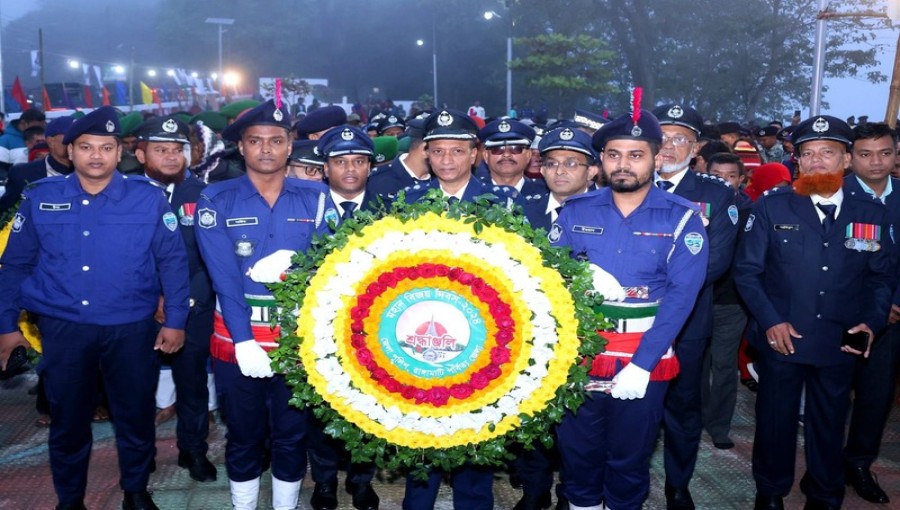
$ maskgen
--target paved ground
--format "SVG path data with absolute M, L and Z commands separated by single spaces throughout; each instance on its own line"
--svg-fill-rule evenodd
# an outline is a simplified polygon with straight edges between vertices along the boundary
M 8 382 L 0 390 L 0 509 L 53 509 L 56 502 L 49 471 L 47 449 L 47 430 L 36 428 L 33 398 L 26 393 L 34 384 L 33 374 L 26 374 Z M 754 487 L 750 469 L 750 460 L 753 425 L 753 394 L 741 386 L 732 438 L 738 444 L 734 449 L 725 451 L 713 449 L 708 437 L 704 437 L 696 473 L 691 487 L 698 509 L 751 509 L 753 503 Z M 219 468 L 219 479 L 216 483 L 203 484 L 190 480 L 186 471 L 176 467 L 175 425 L 173 420 L 158 428 L 158 469 L 150 479 L 155 502 L 164 510 L 189 509 L 215 510 L 231 508 L 223 464 L 225 427 L 220 424 L 211 434 L 210 457 Z M 108 423 L 94 425 L 94 445 L 86 504 L 90 510 L 119 509 L 121 504 L 112 426 Z M 844 505 L 846 509 L 900 508 L 900 411 L 895 410 L 886 433 L 881 458 L 874 468 L 883 487 L 894 501 L 891 505 L 873 505 L 860 500 L 850 488 Z M 645 505 L 645 509 L 664 509 L 665 501 L 662 492 L 662 454 L 659 446 L 653 459 L 651 496 Z M 382 500 L 381 508 L 387 510 L 399 509 L 403 491 L 402 481 L 380 481 L 375 486 Z M 505 476 L 498 475 L 495 485 L 496 509 L 510 510 L 521 495 L 511 488 Z M 802 509 L 803 499 L 796 486 L 786 502 L 789 509 Z M 313 483 L 307 478 L 304 485 L 300 508 L 307 510 Z M 443 510 L 452 509 L 449 489 L 444 487 L 437 508 Z M 259 508 L 270 508 L 268 493 L 263 489 Z M 341 494 L 342 508 L 351 509 L 348 495 Z M 802 448 L 798 457 L 798 474 L 803 472 Z M 263 478 L 264 489 L 269 487 L 268 473 Z

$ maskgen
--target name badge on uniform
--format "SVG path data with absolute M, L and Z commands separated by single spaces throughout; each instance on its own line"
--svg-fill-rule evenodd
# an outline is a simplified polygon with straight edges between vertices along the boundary
M 181 225 L 186 226 L 194 226 L 194 215 L 196 211 L 196 203 L 184 203 L 179 207 L 178 212 L 179 221 Z
M 880 250 L 881 226 L 879 225 L 860 223 L 849 223 L 846 228 L 846 239 L 844 243 L 844 247 L 857 251 L 862 251 L 875 252 Z
M 71 209 L 71 203 L 39 203 L 39 209 L 43 211 L 66 211 Z
M 243 218 L 234 218 L 226 219 L 226 227 L 231 227 L 248 226 L 259 225 L 258 217 L 245 217 Z
M 578 233 L 596 235 L 602 235 L 604 230 L 603 227 L 598 227 L 578 225 L 573 225 L 572 230 L 573 232 Z
M 800 224 L 775 224 L 772 228 L 776 231 L 800 231 Z

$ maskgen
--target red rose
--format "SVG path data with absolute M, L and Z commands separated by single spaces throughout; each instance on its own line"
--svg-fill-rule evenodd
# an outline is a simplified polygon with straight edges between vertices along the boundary
M 495 337 L 499 344 L 505 345 L 509 343 L 513 338 L 513 330 L 510 328 L 504 328 L 499 330 Z
M 376 281 L 369 285 L 369 286 L 366 292 L 376 296 L 382 294 L 386 290 L 386 286 L 382 284 L 378 281 Z
M 371 370 L 371 375 L 373 379 L 384 382 L 388 379 L 393 379 L 384 368 L 380 367 L 376 367 Z
M 430 278 L 435 277 L 437 273 L 436 269 L 433 264 L 426 264 L 428 263 L 419 265 L 419 271 L 423 278 Z
M 515 322 L 508 316 L 504 316 L 497 319 L 497 326 L 501 328 L 511 328 L 515 326 Z
M 364 347 L 356 349 L 356 356 L 359 362 L 364 366 L 368 367 L 369 364 L 372 363 L 373 357 L 371 351 Z
M 413 398 L 417 404 L 421 404 L 425 402 L 427 398 L 427 392 L 423 389 L 417 389 L 419 388 L 415 389 Z
M 466 384 L 456 384 L 450 387 L 450 393 L 455 399 L 463 400 L 469 397 L 473 393 L 474 389 L 470 385 Z
M 446 405 L 450 397 L 450 392 L 444 387 L 434 387 L 428 390 L 427 401 L 433 405 L 437 406 L 441 406 Z
M 364 322 L 360 319 L 356 319 L 352 322 L 351 327 L 351 331 L 354 333 L 360 334 L 364 334 L 365 333 L 363 323 Z
M 486 287 L 484 280 L 480 278 L 476 278 L 472 283 L 471 286 L 475 291 L 482 289 Z
M 472 274 L 467 272 L 462 272 L 459 276 L 458 281 L 463 284 L 465 285 L 469 285 L 474 281 L 476 277 Z
M 369 316 L 370 311 L 371 310 L 367 307 L 354 306 L 351 310 L 351 318 L 356 320 L 357 319 L 363 319 Z
M 482 370 L 485 376 L 492 380 L 498 378 L 502 373 L 499 367 L 495 364 L 491 363 Z
M 409 268 L 405 267 L 401 267 L 393 270 L 392 273 L 396 275 L 399 280 L 401 280 L 409 278 L 410 274 L 410 272 Z
M 357 348 L 364 347 L 365 345 L 366 336 L 362 334 L 356 333 L 351 336 L 351 347 Z
M 510 359 L 510 351 L 504 347 L 494 347 L 491 351 L 491 361 L 499 365 L 508 362 Z
M 370 308 L 374 300 L 374 297 L 367 294 L 362 294 L 357 299 L 357 306 L 364 308 Z
M 404 398 L 409 400 L 413 399 L 415 395 L 417 390 L 414 386 L 402 385 L 400 392 Z
M 446 277 L 449 273 L 451 269 L 447 266 L 443 264 L 436 264 L 435 266 L 437 275 L 442 277 Z
M 476 389 L 484 389 L 490 383 L 490 378 L 484 374 L 485 370 L 481 370 L 473 374 L 470 380 L 471 386 Z
M 388 378 L 381 381 L 382 385 L 389 391 L 393 393 L 399 392 L 402 386 L 399 382 L 389 376 Z
M 447 275 L 448 278 L 452 280 L 458 280 L 461 275 L 462 273 L 463 275 L 463 271 L 461 268 L 457 267 L 451 267 Z

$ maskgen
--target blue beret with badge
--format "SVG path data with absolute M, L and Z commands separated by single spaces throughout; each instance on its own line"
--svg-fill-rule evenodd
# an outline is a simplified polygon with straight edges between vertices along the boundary
M 139 126 L 136 131 L 136 135 L 139 140 L 151 142 L 166 142 L 189 143 L 189 129 L 187 124 L 178 119 L 173 116 L 165 117 L 154 117 L 146 121 Z
M 653 110 L 653 114 L 658 120 L 661 125 L 674 125 L 690 129 L 699 135 L 703 127 L 703 120 L 700 114 L 696 110 L 691 107 L 673 103 L 659 106 Z
M 625 114 L 606 124 L 593 134 L 592 145 L 595 150 L 601 153 L 609 140 L 624 139 L 640 140 L 658 144 L 662 144 L 662 133 L 659 122 L 653 114 L 645 110 L 641 110 L 636 123 L 633 114 Z
M 562 127 L 551 130 L 543 135 L 537 148 L 542 155 L 555 150 L 568 150 L 582 153 L 594 160 L 598 160 L 598 155 L 596 151 L 592 146 L 592 137 L 583 131 L 576 128 L 566 127 Z
M 67 131 L 63 139 L 63 144 L 67 145 L 72 143 L 79 137 L 86 134 L 90 135 L 119 137 L 121 134 L 121 130 L 117 113 L 113 107 L 109 106 L 102 106 L 87 114 L 83 117 L 74 121 Z
M 375 154 L 375 147 L 373 142 L 366 132 L 356 127 L 349 125 L 344 125 L 330 128 L 318 141 L 316 151 L 325 158 L 335 157 L 352 154 L 359 154 L 371 157 Z
M 580 109 L 576 109 L 574 116 L 573 121 L 577 126 L 596 131 L 610 120 L 599 114 L 585 110 Z
M 269 125 L 281 127 L 289 131 L 291 127 L 291 118 L 287 109 L 282 106 L 281 108 L 277 107 L 274 100 L 271 99 L 245 112 L 223 130 L 221 134 L 222 138 L 229 141 L 236 142 L 240 140 L 244 131 L 251 126 L 262 125 Z
M 758 137 L 773 136 L 777 136 L 780 130 L 778 126 L 774 125 L 770 125 L 757 129 L 754 134 L 754 135 Z
M 49 122 L 45 130 L 45 136 L 50 137 L 60 135 L 65 135 L 75 120 L 72 116 L 62 116 L 54 119 Z
M 506 145 L 530 145 L 536 136 L 535 130 L 531 127 L 521 122 L 514 119 L 499 119 L 489 123 L 478 132 L 478 138 L 483 142 L 485 147 L 492 147 Z
M 776 136 L 776 140 L 783 141 L 791 142 L 792 138 L 792 134 L 795 129 L 795 126 L 789 125 L 780 130 Z
M 324 159 L 315 151 L 318 144 L 318 140 L 299 140 L 294 142 L 293 141 L 291 154 L 289 156 L 289 160 L 302 164 L 320 166 L 324 165 Z
M 342 107 L 334 105 L 321 107 L 307 113 L 307 115 L 297 123 L 296 128 L 299 139 L 308 139 L 309 135 L 327 130 L 347 123 L 347 115 L 345 111 Z
M 797 148 L 801 144 L 807 141 L 820 140 L 830 140 L 842 143 L 850 147 L 852 143 L 854 136 L 852 129 L 846 122 L 838 118 L 827 115 L 820 115 L 818 116 L 809 118 L 798 124 L 795 128 L 792 134 L 793 143 Z
M 477 139 L 478 125 L 465 113 L 449 109 L 443 109 L 434 112 L 425 120 L 425 132 L 424 141 L 442 139 L 473 140 Z
M 396 128 L 398 127 L 405 130 L 406 124 L 403 119 L 394 115 L 388 115 L 381 119 L 378 123 L 376 129 L 377 133 L 379 136 L 383 135 L 385 131 L 391 128 Z

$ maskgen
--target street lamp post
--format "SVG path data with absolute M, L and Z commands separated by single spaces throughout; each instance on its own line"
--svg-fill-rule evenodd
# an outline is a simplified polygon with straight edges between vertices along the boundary
M 436 109 L 438 104 L 437 91 L 437 63 L 436 50 L 434 47 L 434 37 L 432 40 L 432 48 L 433 80 L 433 105 Z M 417 46 L 424 46 L 426 42 L 422 39 L 417 39 L 416 42 Z
M 210 17 L 205 20 L 205 23 L 214 24 L 218 26 L 218 56 L 219 60 L 218 73 L 219 78 L 224 76 L 223 53 L 223 48 L 222 39 L 224 30 L 223 25 L 232 25 L 235 20 L 231 18 L 220 18 Z
M 512 28 L 514 23 L 510 14 L 506 15 L 510 17 L 506 42 L 506 111 L 504 115 L 508 115 L 512 107 L 512 72 L 511 68 L 512 56 Z M 495 18 L 502 19 L 502 16 L 493 11 L 486 11 L 484 14 L 484 18 L 489 21 Z

